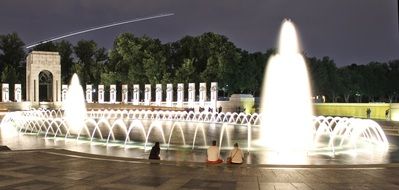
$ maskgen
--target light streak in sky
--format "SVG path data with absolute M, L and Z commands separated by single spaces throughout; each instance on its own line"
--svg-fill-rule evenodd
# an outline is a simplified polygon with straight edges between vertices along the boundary
M 53 41 L 81 34 L 98 30 L 108 28 L 126 24 L 142 21 L 154 19 L 159 18 L 166 17 L 174 15 L 174 13 L 167 13 L 165 14 L 161 14 L 153 16 L 138 18 L 121 22 L 113 23 L 100 26 L 94 27 L 76 32 L 74 32 L 67 34 L 51 38 L 26 46 L 27 49 L 34 47 L 38 45 Z

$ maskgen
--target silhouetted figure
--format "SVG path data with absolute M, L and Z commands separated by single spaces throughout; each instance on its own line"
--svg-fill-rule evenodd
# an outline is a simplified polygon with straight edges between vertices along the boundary
M 219 113 L 223 112 L 222 111 L 222 106 L 220 106 L 218 110 Z
M 385 116 L 386 120 L 389 120 L 389 114 L 390 110 L 388 108 L 385 112 Z
M 366 111 L 367 117 L 368 118 L 370 118 L 371 113 L 371 109 L 369 108 L 368 107 Z
M 156 142 L 154 146 L 152 148 L 150 153 L 149 158 L 150 159 L 160 160 L 160 147 L 159 142 Z

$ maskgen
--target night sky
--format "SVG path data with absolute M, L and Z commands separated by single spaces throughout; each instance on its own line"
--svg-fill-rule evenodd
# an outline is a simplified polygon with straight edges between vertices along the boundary
M 398 0 L 251 0 L 142 0 L 81 0 L 0 0 L 0 34 L 17 32 L 25 43 L 29 44 L 64 34 L 104 24 L 165 13 L 175 13 L 175 16 L 125 25 L 75 36 L 65 39 L 74 43 L 81 39 L 94 40 L 101 46 L 108 48 L 112 47 L 113 41 L 118 34 L 129 31 L 137 36 L 145 35 L 159 39 L 165 43 L 178 40 L 187 35 L 199 35 L 205 32 L 215 32 L 226 36 L 238 47 L 252 52 L 257 51 L 264 51 L 275 46 L 281 22 L 285 18 L 291 18 L 297 26 L 302 43 L 302 49 L 307 55 L 316 57 L 329 56 L 334 59 L 338 66 L 347 65 L 352 63 L 365 64 L 371 61 L 386 61 L 399 58 Z

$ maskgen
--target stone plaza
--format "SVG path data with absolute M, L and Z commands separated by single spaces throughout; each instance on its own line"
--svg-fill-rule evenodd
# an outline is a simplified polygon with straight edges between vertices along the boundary
M 37 190 L 54 189 L 162 189 L 180 189 L 184 190 L 205 189 L 215 190 L 220 189 L 254 190 L 295 189 L 301 189 L 305 190 L 312 189 L 322 190 L 351 189 L 398 189 L 399 164 L 375 165 L 347 165 L 325 166 L 312 166 L 294 165 L 290 166 L 270 165 L 246 165 L 234 166 L 222 164 L 216 166 L 190 162 L 150 161 L 137 159 L 102 156 L 56 149 L 42 150 L 0 152 L 0 189 L 33 189 Z

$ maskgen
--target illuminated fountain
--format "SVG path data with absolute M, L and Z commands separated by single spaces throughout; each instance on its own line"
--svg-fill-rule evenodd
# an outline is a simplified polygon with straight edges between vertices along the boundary
M 64 113 L 64 117 L 69 129 L 68 133 L 77 134 L 79 134 L 82 128 L 84 127 L 86 118 L 87 118 L 86 103 L 84 97 L 84 93 L 78 77 L 76 73 L 72 77 L 70 84 L 68 87 L 68 90 L 66 94 L 66 98 L 64 102 L 63 101 Z
M 306 64 L 303 57 L 300 53 L 296 31 L 292 21 L 285 20 L 282 26 L 279 39 L 277 54 L 272 56 L 269 60 L 267 66 L 262 95 L 261 107 L 262 115 L 262 124 L 260 142 L 261 145 L 272 149 L 281 151 L 291 149 L 309 150 L 313 143 L 313 133 L 312 129 L 313 123 L 313 114 L 309 81 Z
M 388 146 L 388 142 L 384 133 L 379 125 L 373 121 L 369 120 L 325 117 L 314 117 L 313 112 L 311 98 L 311 90 L 309 82 L 308 72 L 304 58 L 300 53 L 296 30 L 294 24 L 289 20 L 284 20 L 282 26 L 280 33 L 277 53 L 270 58 L 268 62 L 262 94 L 261 108 L 262 114 L 260 137 L 257 144 L 273 151 L 282 152 L 286 152 L 301 151 L 305 153 L 325 151 L 331 155 L 335 155 L 337 151 L 356 151 L 365 149 L 370 149 L 370 146 L 378 146 L 380 150 L 387 150 Z
M 306 157 L 310 155 L 327 155 L 331 157 L 362 152 L 369 152 L 373 153 L 388 150 L 389 144 L 383 131 L 376 121 L 352 118 L 313 116 L 309 81 L 305 62 L 303 57 L 299 52 L 299 47 L 295 28 L 291 21 L 285 20 L 282 26 L 277 54 L 271 57 L 269 61 L 262 96 L 261 114 L 200 112 L 135 110 L 94 110 L 86 111 L 82 87 L 80 86 L 78 77 L 74 75 L 71 82 L 64 106 L 64 110 L 37 110 L 10 112 L 5 115 L 1 124 L 2 130 L 10 127 L 16 129 L 21 133 L 42 136 L 48 139 L 82 142 L 93 144 L 120 146 L 126 148 L 149 149 L 148 144 L 159 141 L 163 148 L 172 150 L 189 149 L 207 149 L 207 142 L 211 140 L 218 140 L 220 148 L 224 151 L 232 148 L 232 142 L 237 142 L 251 154 L 258 154 L 260 158 L 254 163 L 309 163 Z M 298 157 L 282 156 L 284 152 L 295 152 L 300 151 L 305 161 L 298 161 Z M 263 162 L 263 156 L 268 160 Z

